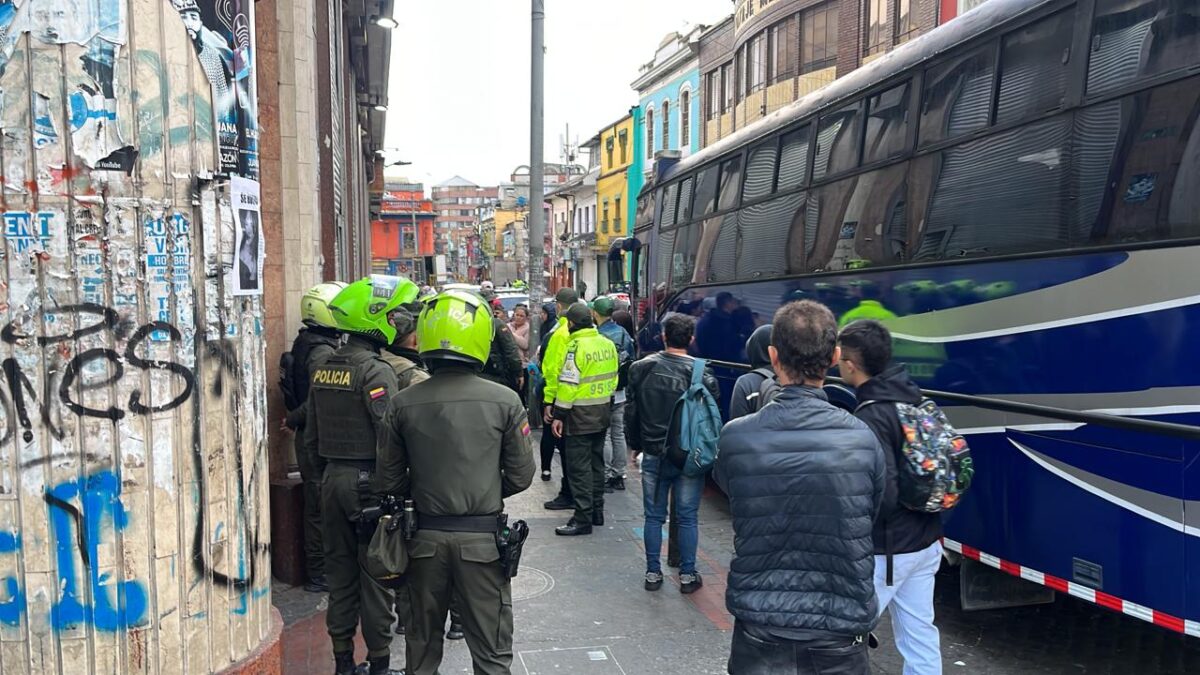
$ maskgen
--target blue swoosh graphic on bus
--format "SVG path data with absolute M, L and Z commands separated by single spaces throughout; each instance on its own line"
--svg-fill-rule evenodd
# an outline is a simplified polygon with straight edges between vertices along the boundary
M 1078 468 L 1039 452 L 1009 437 L 1009 442 L 1031 460 L 1050 473 L 1098 497 L 1159 524 L 1194 537 L 1200 537 L 1200 528 L 1187 525 L 1185 517 L 1186 512 L 1200 512 L 1200 501 L 1187 501 L 1134 487 Z

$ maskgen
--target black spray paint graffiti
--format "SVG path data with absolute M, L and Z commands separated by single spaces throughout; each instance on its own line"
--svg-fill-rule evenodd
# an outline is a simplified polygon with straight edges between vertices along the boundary
M 178 363 L 143 358 L 139 355 L 142 345 L 156 331 L 165 331 L 173 343 L 183 338 L 174 326 L 160 322 L 152 322 L 139 327 L 130 334 L 130 323 L 122 321 L 115 310 L 92 304 L 58 306 L 45 312 L 56 323 L 70 323 L 77 317 L 83 325 L 64 333 L 32 336 L 18 332 L 17 321 L 8 323 L 0 332 L 0 341 L 11 344 L 35 342 L 40 347 L 60 345 L 108 330 L 127 342 L 123 354 L 109 348 L 93 348 L 74 355 L 66 365 L 55 393 L 52 378 L 47 378 L 42 392 L 35 392 L 31 382 L 15 358 L 10 357 L 1 362 L 9 396 L 0 395 L 0 405 L 10 421 L 8 427 L 0 431 L 0 447 L 13 435 L 12 420 L 20 427 L 23 441 L 28 443 L 33 441 L 33 429 L 27 397 L 39 402 L 41 421 L 54 437 L 61 440 L 65 434 L 52 413 L 51 399 L 54 393 L 69 411 L 79 416 L 105 418 L 115 421 L 125 418 L 126 410 L 115 406 L 101 409 L 87 407 L 76 400 L 76 389 L 82 392 L 110 386 L 125 377 L 126 363 L 140 371 L 165 370 L 181 378 L 184 389 L 171 400 L 156 404 L 148 402 L 140 389 L 133 389 L 127 402 L 127 412 L 140 415 L 172 410 L 186 402 L 192 395 L 196 380 L 190 369 Z M 108 376 L 100 381 L 82 382 L 82 374 L 89 364 L 106 361 L 110 367 Z
M 14 345 L 59 346 L 58 353 L 67 355 L 70 342 L 108 331 L 126 347 L 120 351 L 109 348 L 91 348 L 73 355 L 61 370 L 61 380 L 55 385 L 56 374 L 50 373 L 39 393 L 16 359 L 11 357 L 2 361 L 3 381 L 0 390 L 0 409 L 5 423 L 0 426 L 0 448 L 9 442 L 19 429 L 26 444 L 34 440 L 34 426 L 29 409 L 35 406 L 42 425 L 56 440 L 66 438 L 60 412 L 53 405 L 55 397 L 67 411 L 78 416 L 105 419 L 115 422 L 131 414 L 140 416 L 177 409 L 195 396 L 198 375 L 182 363 L 146 358 L 143 347 L 154 336 L 166 335 L 171 343 L 179 343 L 184 337 L 174 325 L 156 320 L 140 326 L 122 317 L 114 309 L 85 302 L 44 310 L 45 323 L 80 327 L 53 334 L 31 334 L 21 330 L 32 318 L 26 314 L 0 328 L 0 341 Z M 200 508 L 192 541 L 192 565 L 199 579 L 210 576 L 215 584 L 237 590 L 242 594 L 241 606 L 234 613 L 246 613 L 246 593 L 257 593 L 254 586 L 261 582 L 259 558 L 270 551 L 270 543 L 262 543 L 257 521 L 250 516 L 258 508 L 246 498 L 255 493 L 259 478 L 259 466 L 256 462 L 247 478 L 241 451 L 233 455 L 237 480 L 237 511 L 246 540 L 237 547 L 236 571 L 221 572 L 208 562 L 205 553 L 206 509 Z M 113 386 L 131 372 L 142 373 L 156 370 L 167 371 L 182 384 L 171 400 L 153 401 L 139 388 L 132 389 L 123 407 L 91 408 L 78 401 L 80 393 Z M 229 394 L 234 411 L 238 408 L 238 379 L 241 364 L 235 344 L 224 339 L 204 343 L 203 356 L 211 371 L 211 395 L 216 398 Z M 46 500 L 58 513 L 78 513 L 77 509 L 57 495 L 47 491 Z M 195 476 L 204 476 L 204 455 L 198 439 L 191 452 Z M 86 540 L 81 537 L 76 545 L 81 562 L 89 569 L 91 559 Z M 84 373 L 97 363 L 106 364 L 106 376 L 84 380 Z M 91 465 L 104 461 L 98 455 L 81 453 L 78 458 Z M 53 456 L 27 461 L 22 468 L 68 457 Z M 200 505 L 208 502 L 205 480 L 198 480 Z M 198 428 L 200 416 L 196 415 L 193 422 Z

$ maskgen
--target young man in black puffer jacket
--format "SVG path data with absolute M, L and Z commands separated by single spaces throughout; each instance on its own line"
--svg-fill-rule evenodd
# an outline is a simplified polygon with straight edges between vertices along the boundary
M 940 565 L 942 528 L 940 514 L 912 511 L 897 502 L 899 489 L 898 462 L 903 461 L 904 434 L 894 403 L 918 404 L 922 399 L 920 389 L 910 378 L 903 365 L 892 363 L 892 338 L 887 328 L 875 320 L 858 320 L 847 325 L 838 338 L 842 353 L 840 372 L 847 383 L 856 387 L 859 406 L 855 415 L 871 428 L 884 447 L 887 471 L 883 506 L 874 524 L 875 584 L 880 614 L 885 609 L 890 610 L 897 649 L 904 658 L 906 675 L 940 675 L 942 671 L 939 631 L 934 624 L 933 596 L 935 576 Z
M 882 501 L 885 472 L 883 450 L 867 425 L 829 403 L 821 387 L 828 369 L 838 361 L 836 320 L 828 308 L 811 300 L 787 303 L 774 316 L 769 356 L 782 389 L 774 401 L 757 412 L 727 423 L 722 433 L 714 477 L 729 498 L 735 536 L 735 555 L 730 568 L 725 604 L 736 620 L 728 671 L 736 675 L 834 672 L 858 675 L 868 674 L 867 639 L 878 618 L 873 580 L 872 524 Z

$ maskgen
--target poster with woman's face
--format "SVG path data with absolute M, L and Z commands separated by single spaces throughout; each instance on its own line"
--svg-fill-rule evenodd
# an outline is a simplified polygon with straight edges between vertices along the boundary
M 232 202 L 235 221 L 234 254 L 232 273 L 233 295 L 261 295 L 263 291 L 262 277 L 265 246 L 262 238 L 259 184 L 255 181 L 235 177 L 231 179 Z

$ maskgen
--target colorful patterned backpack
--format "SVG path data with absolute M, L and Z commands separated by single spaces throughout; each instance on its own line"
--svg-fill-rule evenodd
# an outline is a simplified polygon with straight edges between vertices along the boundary
M 898 463 L 899 504 L 911 510 L 928 514 L 953 509 L 970 486 L 975 471 L 967 441 L 952 426 L 939 406 L 929 399 L 923 399 L 918 405 L 894 402 L 905 440 L 900 452 L 902 461 Z M 868 400 L 860 404 L 858 409 L 881 402 Z

